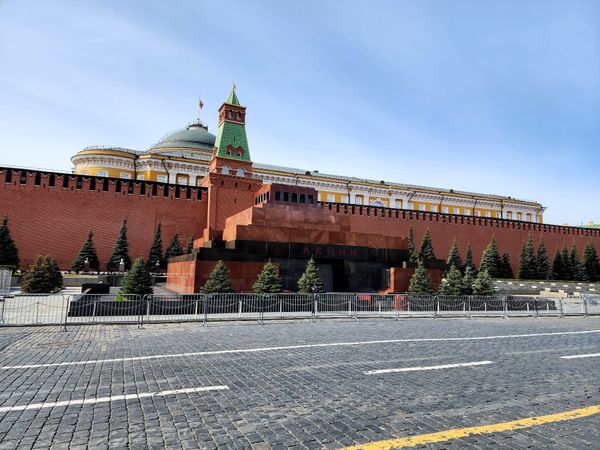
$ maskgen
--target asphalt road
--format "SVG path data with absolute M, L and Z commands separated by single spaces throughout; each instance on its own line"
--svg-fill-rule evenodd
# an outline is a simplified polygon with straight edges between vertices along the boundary
M 394 447 L 394 439 L 453 430 L 428 444 L 433 448 L 597 448 L 600 441 L 600 415 L 592 410 L 600 404 L 600 317 L 587 318 L 449 319 L 363 320 L 324 320 L 317 322 L 218 324 L 205 327 L 198 323 L 150 325 L 139 331 L 135 326 L 80 326 L 61 333 L 55 327 L 0 328 L 0 449 L 57 448 L 335 448 L 379 442 L 382 448 Z M 496 424 L 559 413 L 546 423 L 512 430 L 502 425 L 465 437 L 455 430 Z M 584 417 L 568 417 L 572 410 L 586 410 Z

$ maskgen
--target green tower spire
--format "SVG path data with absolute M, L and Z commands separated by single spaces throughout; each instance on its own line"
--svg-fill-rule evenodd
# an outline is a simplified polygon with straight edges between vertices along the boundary
M 216 156 L 224 158 L 251 162 L 245 127 L 245 120 L 246 108 L 240 105 L 239 101 L 235 92 L 236 88 L 234 83 L 230 94 L 219 110 L 219 124 L 215 144 Z

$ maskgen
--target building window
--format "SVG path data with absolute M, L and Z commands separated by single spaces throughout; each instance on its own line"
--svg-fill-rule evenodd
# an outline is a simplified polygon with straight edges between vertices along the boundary
M 163 183 L 167 183 L 168 181 L 168 176 L 166 175 L 158 175 L 157 178 L 157 182 Z
M 453 207 L 453 213 L 456 215 L 460 214 L 460 212 L 459 208 L 455 207 L 454 209 Z
M 276 201 L 280 201 L 281 199 L 281 193 L 280 191 L 276 191 L 275 194 L 275 199 Z
M 395 208 L 398 209 L 402 209 L 402 200 L 395 200 Z
M 513 215 L 512 211 L 507 211 L 506 213 L 506 217 L 507 219 L 511 219 L 512 221 Z
M 284 192 L 283 195 L 283 200 L 284 202 L 288 202 L 289 200 L 289 194 L 288 192 Z
M 490 218 L 491 218 L 491 213 L 490 211 L 486 211 L 485 213 L 485 217 Z
M 449 211 L 448 207 L 442 207 L 442 213 L 447 214 Z
M 245 175 L 245 170 L 241 167 L 237 169 L 236 174 L 239 177 L 244 177 Z
M 502 216 L 501 212 L 496 212 L 496 218 L 502 218 Z
M 182 185 L 187 185 L 187 177 L 185 176 L 178 176 L 177 179 L 177 184 Z
M 529 223 L 530 221 L 531 223 L 532 217 L 530 213 L 527 213 L 526 215 L 526 219 Z
M 83 175 L 88 175 L 88 171 L 86 170 L 85 170 L 80 173 Z
M 139 174 L 138 176 L 137 174 L 137 179 L 140 180 L 145 180 L 145 175 L 141 174 Z
M 300 194 L 300 203 L 306 203 L 306 198 L 305 194 Z
M 517 220 L 521 221 L 522 219 L 522 214 L 521 212 L 517 212 Z
M 476 217 L 480 217 L 481 215 L 481 211 L 479 210 L 475 210 L 475 215 Z
M 230 170 L 231 170 L 229 166 L 226 165 L 222 167 L 221 172 L 223 174 L 228 175 L 230 174 Z
M 328 194 L 327 197 L 327 201 L 330 202 L 334 202 L 335 200 L 335 198 L 333 194 Z
M 409 202 L 408 204 L 407 202 L 407 209 L 409 210 L 413 210 L 414 208 L 414 207 L 413 203 Z
M 471 214 L 471 210 L 467 208 L 465 208 L 463 214 L 465 215 L 469 215 Z
M 357 195 L 356 197 L 355 195 L 355 204 L 360 205 L 364 204 L 363 203 L 363 197 L 361 195 Z
M 125 179 L 131 179 L 131 175 L 129 173 L 121 172 L 120 174 L 120 178 Z
M 104 177 L 108 177 L 108 171 L 104 170 L 102 170 L 97 172 L 97 176 Z
M 240 146 L 238 146 L 236 150 L 236 155 L 240 157 L 243 156 L 244 152 L 242 147 Z
M 349 197 L 347 195 L 343 195 L 341 198 L 342 203 L 349 203 Z
M 383 202 L 379 200 L 375 200 L 372 204 L 373 206 L 378 207 L 383 207 L 385 206 Z
M 419 206 L 419 210 L 422 211 L 426 211 L 426 205 L 424 204 L 420 204 Z
M 430 210 L 432 212 L 438 212 L 438 207 L 435 205 L 431 205 Z
M 291 198 L 291 200 L 293 203 L 297 203 L 298 199 L 297 193 L 292 193 Z

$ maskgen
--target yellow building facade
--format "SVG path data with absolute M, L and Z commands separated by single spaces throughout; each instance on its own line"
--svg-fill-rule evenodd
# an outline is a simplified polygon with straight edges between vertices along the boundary
M 544 208 L 540 203 L 497 195 L 491 195 L 390 182 L 327 174 L 306 170 L 259 163 L 253 163 L 254 176 L 263 180 L 265 184 L 276 183 L 313 187 L 319 194 L 319 201 L 336 203 L 353 204 L 478 217 L 499 218 L 542 223 Z M 184 128 L 168 134 L 148 150 L 141 151 L 119 147 L 91 146 L 84 149 L 71 158 L 75 174 L 125 179 L 145 180 L 176 184 L 197 186 L 207 173 L 215 142 L 215 135 L 209 133 L 207 126 L 198 120 Z

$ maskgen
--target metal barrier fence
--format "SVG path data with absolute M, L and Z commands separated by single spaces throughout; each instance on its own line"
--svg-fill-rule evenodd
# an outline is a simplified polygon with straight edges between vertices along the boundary
M 600 315 L 600 295 L 590 295 L 564 299 L 559 298 L 496 296 L 427 296 L 339 293 L 305 294 L 288 293 L 280 294 L 200 294 L 158 295 L 86 294 L 74 295 L 48 294 L 0 296 L 0 325 L 59 325 L 65 329 L 68 325 L 129 323 L 141 326 L 145 323 L 197 321 L 205 323 L 223 320 L 252 320 L 262 323 L 266 320 L 295 319 L 347 318 L 357 320 L 361 318 L 388 317 L 398 320 L 404 317 L 516 317 L 520 316 L 549 317 Z

